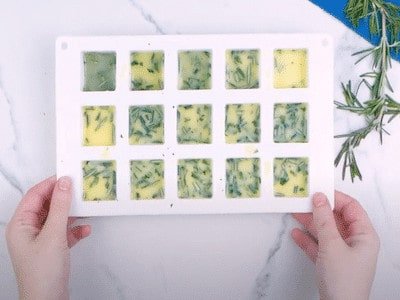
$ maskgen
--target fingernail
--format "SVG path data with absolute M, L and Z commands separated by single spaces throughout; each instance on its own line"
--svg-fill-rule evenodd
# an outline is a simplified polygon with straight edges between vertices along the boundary
M 71 181 L 69 177 L 63 176 L 65 177 L 61 177 L 58 182 L 58 187 L 59 185 L 60 190 L 66 191 L 70 189 L 71 183 Z
M 326 204 L 327 201 L 326 196 L 322 193 L 315 193 L 313 197 L 313 205 L 316 207 L 320 207 Z

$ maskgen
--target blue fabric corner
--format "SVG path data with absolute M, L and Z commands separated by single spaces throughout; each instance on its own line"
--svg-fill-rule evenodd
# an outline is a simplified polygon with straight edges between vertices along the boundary
M 359 28 L 354 28 L 350 22 L 347 19 L 344 13 L 344 9 L 348 1 L 346 0 L 308 0 L 320 7 L 333 16 L 338 19 L 348 27 L 363 37 L 367 40 L 374 44 L 377 44 L 378 40 L 376 37 L 371 37 L 368 28 L 368 24 L 365 22 L 361 22 Z M 400 0 L 391 0 L 387 1 L 400 6 Z M 396 55 L 398 56 L 394 56 L 394 59 L 400 61 L 400 55 Z

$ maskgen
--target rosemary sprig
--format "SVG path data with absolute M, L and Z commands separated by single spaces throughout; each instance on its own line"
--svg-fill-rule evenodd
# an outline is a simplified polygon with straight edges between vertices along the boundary
M 370 34 L 380 37 L 378 45 L 352 54 L 358 57 L 356 64 L 367 58 L 372 59 L 372 70 L 360 75 L 360 83 L 354 88 L 350 80 L 346 85 L 342 83 L 342 87 L 345 103 L 335 101 L 335 105 L 339 109 L 354 113 L 364 118 L 366 125 L 361 128 L 346 134 L 337 135 L 336 138 L 345 138 L 340 150 L 335 160 L 335 166 L 337 166 L 342 162 L 343 167 L 342 174 L 344 180 L 348 168 L 352 182 L 356 176 L 362 181 L 361 171 L 357 163 L 354 150 L 360 145 L 361 141 L 374 131 L 379 132 L 381 145 L 383 141 L 383 134 L 389 134 L 384 127 L 400 114 L 400 103 L 394 100 L 389 94 L 394 92 L 388 78 L 388 71 L 391 67 L 391 55 L 400 53 L 400 7 L 394 4 L 381 0 L 349 0 L 345 8 L 345 15 L 356 28 L 362 19 L 368 22 Z M 367 89 L 369 92 L 369 98 L 364 101 L 360 100 L 358 96 L 360 89 Z

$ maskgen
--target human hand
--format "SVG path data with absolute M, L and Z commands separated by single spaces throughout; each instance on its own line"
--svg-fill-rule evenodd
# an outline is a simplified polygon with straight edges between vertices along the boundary
M 70 253 L 69 249 L 82 239 L 90 235 L 91 229 L 89 225 L 72 226 L 76 218 L 68 218 L 71 203 L 72 187 L 71 180 L 67 177 L 62 177 L 57 181 L 55 175 L 43 181 L 30 189 L 22 199 L 6 228 L 6 236 L 8 248 L 17 280 L 20 299 L 69 299 L 68 287 L 70 267 Z
M 313 198 L 313 213 L 302 214 L 297 213 L 292 216 L 304 226 L 306 230 L 293 229 L 291 234 L 294 241 L 308 256 L 316 264 L 316 275 L 321 299 L 350 299 L 354 300 L 361 299 L 368 299 L 374 277 L 379 249 L 379 238 L 371 223 L 366 212 L 356 200 L 347 195 L 340 192 L 335 192 L 335 207 L 333 212 L 325 195 L 320 193 L 315 194 Z

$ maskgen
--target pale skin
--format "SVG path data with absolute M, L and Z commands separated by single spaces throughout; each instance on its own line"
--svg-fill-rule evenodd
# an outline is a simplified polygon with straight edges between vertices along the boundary
M 69 217 L 72 194 L 72 184 L 70 178 L 62 177 L 57 181 L 55 177 L 50 177 L 30 189 L 22 199 L 7 227 L 6 232 L 7 243 L 17 280 L 20 299 L 69 299 L 68 289 L 70 268 L 70 249 L 82 239 L 90 235 L 92 228 L 88 225 L 74 225 L 76 218 Z M 313 212 L 306 214 L 293 214 L 294 218 L 303 225 L 304 229 L 294 228 L 291 237 L 316 265 L 316 275 L 321 299 L 368 299 L 375 272 L 379 245 L 379 239 L 365 211 L 356 200 L 340 192 L 335 193 L 335 208 L 333 212 L 325 196 L 319 193 L 313 196 Z
M 69 218 L 69 212 L 71 203 L 72 187 L 71 180 L 65 176 L 58 180 L 53 176 L 43 181 L 30 189 L 22 199 L 6 228 L 6 235 L 8 248 L 17 280 L 20 299 L 69 299 L 68 287 L 70 268 L 70 248 L 82 239 L 90 235 L 91 229 L 89 225 L 73 225 L 77 218 Z
M 313 196 L 313 212 L 305 214 L 293 214 L 294 218 L 303 225 L 304 229 L 294 228 L 291 233 L 293 240 L 307 255 L 315 265 L 317 282 L 321 299 L 362 300 L 368 300 L 375 273 L 380 243 L 378 236 L 366 212 L 356 200 L 349 196 L 340 192 L 335 192 L 335 207 L 333 212 L 325 195 L 318 193 Z

